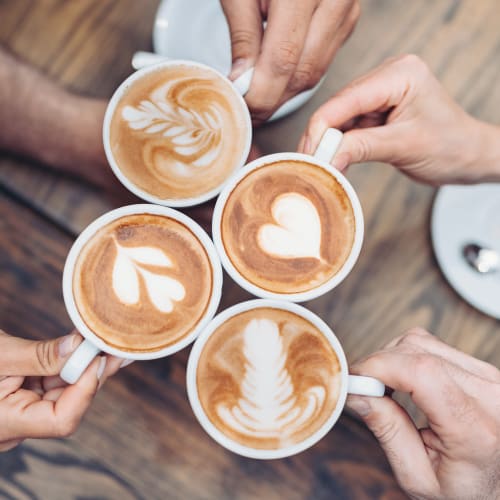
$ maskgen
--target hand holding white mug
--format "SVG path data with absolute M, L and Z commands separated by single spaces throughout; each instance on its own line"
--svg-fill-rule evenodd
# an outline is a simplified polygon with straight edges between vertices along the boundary
M 91 403 L 98 389 L 108 377 L 118 370 L 123 360 L 111 357 L 102 357 L 94 361 L 75 385 L 67 386 L 58 375 L 63 365 L 81 342 L 81 336 L 75 332 L 64 337 L 45 341 L 32 341 L 11 336 L 0 330 L 0 451 L 6 451 L 16 446 L 26 438 L 44 438 L 68 436 L 75 431 L 81 419 Z
M 422 329 L 414 329 L 393 340 L 382 349 L 352 367 L 352 372 L 376 377 L 395 390 L 411 394 L 412 399 L 427 417 L 428 427 L 418 430 L 404 409 L 390 397 L 378 398 L 348 397 L 347 404 L 361 416 L 380 442 L 400 484 L 413 499 L 445 499 L 500 498 L 500 371 L 492 365 L 474 358 L 449 346 Z
M 230 78 L 235 79 L 250 67 L 255 66 L 255 71 L 251 87 L 246 99 L 255 121 L 261 122 L 267 119 L 279 106 L 299 92 L 314 87 L 325 73 L 335 54 L 352 32 L 360 14 L 360 9 L 358 0 L 220 0 L 228 22 L 231 36 L 233 66 Z M 266 30 L 263 29 L 263 21 L 267 21 Z
M 343 141 L 334 161 L 334 166 L 342 170 L 352 163 L 371 161 L 380 161 L 390 163 L 412 178 L 422 182 L 434 185 L 449 183 L 470 183 L 500 180 L 500 128 L 477 120 L 465 112 L 457 103 L 453 101 L 423 61 L 413 54 L 389 59 L 376 69 L 352 82 L 318 109 L 312 117 L 299 145 L 299 152 L 311 153 L 319 142 L 324 131 L 329 127 L 340 128 L 344 133 Z

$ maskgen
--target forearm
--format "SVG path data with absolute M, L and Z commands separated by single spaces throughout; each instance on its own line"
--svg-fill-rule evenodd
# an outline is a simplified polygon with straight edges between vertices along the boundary
M 106 105 L 105 101 L 78 96 L 70 93 L 60 87 L 33 68 L 0 49 L 0 148 L 35 159 L 60 171 L 81 176 L 99 185 L 108 185 L 110 173 L 106 165 L 106 161 L 102 144 L 102 122 Z

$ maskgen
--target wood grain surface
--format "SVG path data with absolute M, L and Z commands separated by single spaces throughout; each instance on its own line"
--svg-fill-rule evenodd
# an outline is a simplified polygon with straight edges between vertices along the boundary
M 350 416 L 343 416 L 333 431 L 315 447 L 293 458 L 271 462 L 258 462 L 235 456 L 216 445 L 197 424 L 186 400 L 184 378 L 188 349 L 166 360 L 133 364 L 104 386 L 76 436 L 65 441 L 31 441 L 0 457 L 0 498 L 64 499 L 69 498 L 193 498 L 242 499 L 403 498 L 392 477 L 385 458 L 365 427 Z M 500 366 L 499 322 L 481 314 L 463 302 L 446 283 L 435 262 L 429 240 L 429 217 L 435 190 L 412 182 L 385 165 L 372 164 L 352 167 L 348 175 L 360 197 L 366 220 L 365 242 L 359 262 L 347 280 L 333 292 L 306 304 L 332 327 L 343 344 L 349 361 L 366 355 L 411 326 L 421 325 L 463 351 Z M 363 0 L 361 20 L 353 36 L 337 56 L 321 89 L 308 104 L 292 115 L 255 132 L 256 141 L 265 153 L 293 150 L 311 113 L 335 91 L 392 55 L 413 51 L 423 57 L 455 98 L 470 112 L 483 120 L 500 121 L 500 6 L 496 0 Z M 120 203 L 91 186 L 52 173 L 45 166 L 0 154 L 0 179 L 3 195 L 0 204 L 0 326 L 10 333 L 31 338 L 56 337 L 71 328 L 62 301 L 60 282 L 63 262 L 73 239 L 91 220 Z M 0 0 L 0 42 L 58 82 L 79 93 L 106 98 L 131 71 L 130 60 L 134 50 L 151 50 L 151 32 L 158 2 L 153 0 Z M 221 309 L 250 297 L 226 277 Z M 210 206 L 189 212 L 199 220 L 209 222 Z M 419 423 L 423 421 L 407 400 L 403 401 Z
M 342 417 L 332 432 L 313 448 L 297 456 L 272 462 L 246 459 L 233 454 L 214 443 L 197 423 L 188 402 L 185 387 L 185 370 L 188 354 L 187 350 L 163 360 L 133 364 L 108 382 L 100 392 L 76 435 L 65 441 L 29 441 L 12 451 L 0 455 L 0 498 L 24 499 L 35 498 L 51 500 L 77 498 L 136 499 L 291 499 L 312 498 L 399 499 L 404 497 L 398 488 L 383 454 L 366 428 L 352 417 Z M 67 233 L 10 197 L 4 195 L 0 198 L 1 234 L 10 236 L 1 240 L 2 274 L 0 293 L 3 329 L 30 338 L 55 337 L 72 326 L 64 311 L 60 287 L 63 262 L 72 240 Z

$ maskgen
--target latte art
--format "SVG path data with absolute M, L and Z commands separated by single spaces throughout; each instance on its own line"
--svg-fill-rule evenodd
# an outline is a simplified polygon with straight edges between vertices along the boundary
M 123 216 L 100 229 L 84 246 L 77 260 L 73 280 L 73 292 L 79 313 L 86 325 L 99 337 L 108 344 L 121 350 L 137 352 L 158 350 L 177 342 L 192 331 L 204 314 L 211 296 L 212 272 L 209 259 L 203 246 L 191 230 L 178 221 L 165 216 L 146 214 Z
M 276 224 L 265 224 L 259 228 L 257 237 L 260 248 L 270 255 L 282 258 L 304 258 L 309 257 L 321 259 L 321 222 L 317 211 L 313 203 L 307 198 L 302 195 L 292 192 L 278 196 L 271 205 L 271 212 Z
M 162 250 L 152 247 L 124 247 L 115 241 L 117 253 L 113 268 L 112 281 L 113 290 L 118 299 L 124 304 L 130 305 L 139 303 L 141 290 L 139 279 L 143 279 L 151 303 L 161 312 L 168 313 L 174 309 L 173 300 L 180 301 L 185 297 L 185 288 L 179 281 L 162 274 L 157 274 L 147 270 L 147 266 L 155 266 L 160 268 L 173 267 L 171 260 Z
M 122 117 L 129 123 L 129 127 L 134 130 L 142 130 L 149 135 L 159 135 L 165 138 L 165 148 L 171 152 L 172 157 L 167 159 L 170 163 L 170 168 L 175 169 L 177 165 L 183 165 L 188 164 L 195 167 L 206 167 L 213 163 L 219 156 L 222 140 L 221 136 L 223 119 L 215 104 L 209 104 L 207 109 L 203 109 L 198 112 L 183 108 L 179 103 L 183 101 L 183 93 L 192 91 L 192 87 L 196 87 L 197 92 L 203 92 L 205 87 L 210 87 L 209 81 L 185 78 L 166 84 L 153 92 L 150 100 L 141 101 L 138 107 L 127 106 L 123 108 Z M 152 164 L 151 169 L 159 169 L 159 165 Z
M 356 228 L 353 209 L 348 196 L 334 176 L 321 167 L 299 160 L 281 160 L 252 170 L 234 187 L 225 204 L 222 214 L 220 226 L 221 237 L 225 252 L 234 267 L 247 281 L 267 291 L 284 294 L 298 293 L 311 290 L 325 283 L 338 273 L 346 261 L 352 249 Z
M 110 128 L 110 143 L 114 158 L 120 169 L 128 179 L 144 191 L 163 199 L 179 199 L 199 196 L 218 187 L 244 160 L 247 137 L 246 110 L 227 81 L 208 69 L 191 66 L 176 65 L 161 68 L 144 75 L 133 83 L 124 94 L 114 112 Z
M 340 388 L 340 365 L 335 352 L 318 329 L 304 319 L 290 312 L 268 308 L 261 308 L 242 313 L 228 320 L 213 333 L 200 356 L 197 373 L 198 392 L 202 406 L 208 417 L 221 432 L 243 445 L 261 449 L 276 449 L 292 445 L 305 439 L 318 430 L 331 414 L 338 400 Z

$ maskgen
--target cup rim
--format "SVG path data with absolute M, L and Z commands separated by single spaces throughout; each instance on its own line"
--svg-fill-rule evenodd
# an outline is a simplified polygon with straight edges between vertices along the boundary
M 234 174 L 225 185 L 216 202 L 212 220 L 212 230 L 213 240 L 224 268 L 234 281 L 244 289 L 258 297 L 268 299 L 285 300 L 295 302 L 304 302 L 318 297 L 330 291 L 340 284 L 348 275 L 354 266 L 361 251 L 364 234 L 364 221 L 362 209 L 359 199 L 353 187 L 342 173 L 327 163 L 309 155 L 298 153 L 285 152 L 266 155 L 251 162 Z M 347 195 L 353 209 L 355 225 L 355 231 L 354 240 L 349 254 L 339 271 L 328 280 L 317 287 L 302 292 L 288 293 L 273 292 L 260 287 L 244 277 L 232 262 L 224 246 L 220 227 L 225 206 L 229 197 L 237 185 L 250 173 L 269 164 L 285 160 L 299 160 L 323 168 L 339 182 Z
M 220 303 L 223 277 L 221 263 L 212 241 L 202 227 L 186 215 L 171 208 L 158 205 L 146 204 L 135 204 L 121 207 L 110 211 L 102 215 L 89 224 L 80 234 L 74 242 L 67 256 L 64 267 L 62 281 L 64 303 L 69 316 L 75 327 L 83 337 L 93 343 L 102 351 L 115 356 L 128 359 L 141 360 L 155 359 L 171 355 L 189 345 L 199 334 L 214 316 Z M 191 332 L 176 343 L 165 347 L 157 351 L 141 352 L 123 351 L 107 344 L 90 329 L 81 316 L 76 305 L 73 293 L 73 278 L 76 261 L 84 245 L 94 236 L 97 231 L 113 221 L 125 216 L 136 214 L 146 214 L 166 216 L 183 224 L 194 234 L 206 251 L 212 271 L 212 295 L 201 319 Z
M 338 339 L 331 328 L 317 315 L 304 307 L 294 303 L 280 300 L 264 299 L 252 299 L 232 306 L 216 315 L 203 330 L 193 345 L 189 356 L 186 373 L 187 391 L 190 404 L 197 419 L 209 436 L 222 446 L 235 453 L 249 458 L 260 459 L 277 459 L 291 456 L 306 450 L 318 442 L 330 431 L 337 421 L 344 408 L 347 395 L 348 379 L 348 366 L 344 351 Z M 297 314 L 314 325 L 327 339 L 337 355 L 341 369 L 341 384 L 337 403 L 332 413 L 320 428 L 306 439 L 293 445 L 278 449 L 258 449 L 245 446 L 230 438 L 217 428 L 210 420 L 203 409 L 199 397 L 196 380 L 196 376 L 199 358 L 206 343 L 217 328 L 223 323 L 237 314 L 251 310 L 264 307 L 284 310 Z
M 238 92 L 229 79 L 218 71 L 205 64 L 193 61 L 181 59 L 172 59 L 147 66 L 136 71 L 127 77 L 114 92 L 106 108 L 103 123 L 102 134 L 105 153 L 108 163 L 113 173 L 124 187 L 140 198 L 154 204 L 171 207 L 186 207 L 201 204 L 213 198 L 218 195 L 229 178 L 244 165 L 250 151 L 253 133 L 249 109 L 243 97 Z M 186 66 L 204 69 L 224 80 L 232 90 L 235 97 L 239 103 L 247 132 L 245 145 L 240 158 L 226 179 L 218 186 L 202 195 L 186 198 L 160 198 L 140 188 L 127 177 L 121 170 L 115 158 L 109 141 L 111 122 L 115 110 L 123 95 L 134 82 L 147 74 L 172 66 Z

